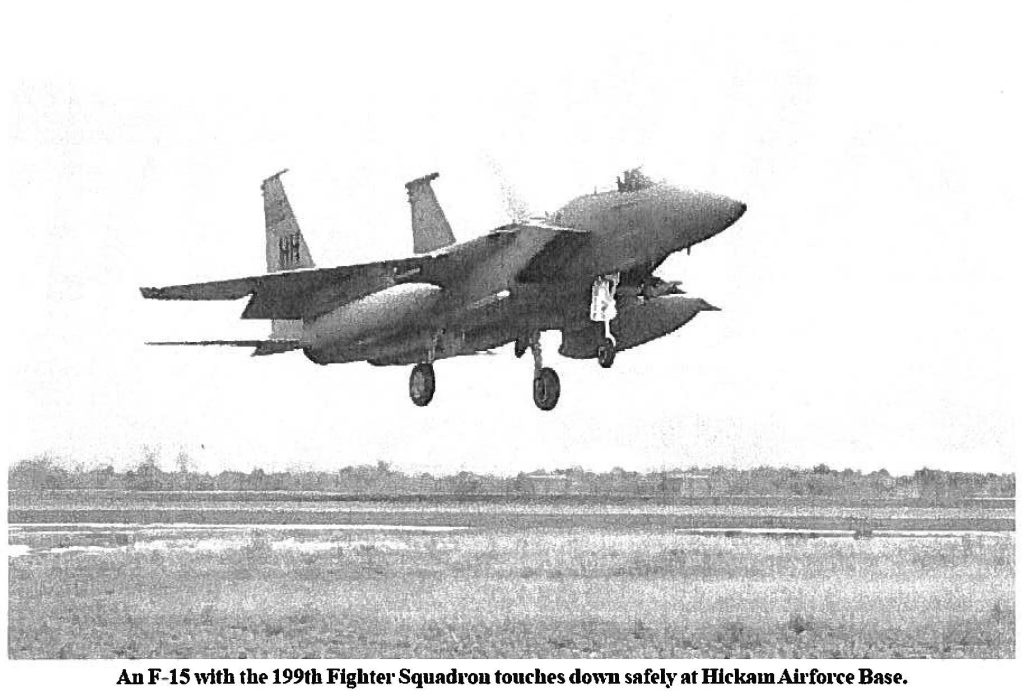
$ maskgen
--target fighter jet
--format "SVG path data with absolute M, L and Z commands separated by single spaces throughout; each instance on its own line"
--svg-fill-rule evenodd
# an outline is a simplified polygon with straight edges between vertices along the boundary
M 664 281 L 653 274 L 668 256 L 707 240 L 738 221 L 747 205 L 721 195 L 681 189 L 653 182 L 634 169 L 618 179 L 616 189 L 577 197 L 553 214 L 506 224 L 470 241 L 457 243 L 432 187 L 437 172 L 406 183 L 412 218 L 414 257 L 317 269 L 281 183 L 282 171 L 263 181 L 267 274 L 227 280 L 140 289 L 144 298 L 167 300 L 233 300 L 250 297 L 241 318 L 271 320 L 271 335 L 263 340 L 231 340 L 154 342 L 149 345 L 217 345 L 251 347 L 257 357 L 300 349 L 316 365 L 365 361 L 373 365 L 412 365 L 408 393 L 415 406 L 427 406 L 435 396 L 435 361 L 486 352 L 511 342 L 516 357 L 533 352 L 533 400 L 540 410 L 553 410 L 561 396 L 559 374 L 543 363 L 540 339 L 542 331 L 561 331 L 560 355 L 573 359 L 594 359 L 604 368 L 611 367 L 617 354 L 673 332 L 703 311 L 718 310 L 704 299 L 685 297 L 677 282 Z

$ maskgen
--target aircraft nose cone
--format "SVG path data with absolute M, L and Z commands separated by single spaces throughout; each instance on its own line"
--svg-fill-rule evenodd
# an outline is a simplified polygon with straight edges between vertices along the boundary
M 747 207 L 745 203 L 720 194 L 698 191 L 679 190 L 676 194 L 676 213 L 674 231 L 674 240 L 677 249 L 683 249 L 711 238 L 731 226 L 745 214 Z
M 747 204 L 724 196 L 714 195 L 706 208 L 705 227 L 705 238 L 715 235 L 727 229 L 741 218 L 747 210 Z
M 724 196 L 718 199 L 716 207 L 716 211 L 719 225 L 719 231 L 723 230 L 735 223 L 747 211 L 747 204 Z
M 734 216 L 733 221 L 734 222 L 740 218 L 745 213 L 747 209 L 747 205 L 745 203 L 738 201 L 733 201 L 733 212 Z

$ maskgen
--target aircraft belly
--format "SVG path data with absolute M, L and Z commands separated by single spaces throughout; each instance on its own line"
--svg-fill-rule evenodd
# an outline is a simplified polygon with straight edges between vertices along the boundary
M 584 327 L 590 324 L 586 313 L 589 290 L 558 285 L 524 285 L 490 294 L 469 302 L 463 297 L 444 294 L 434 285 L 409 283 L 392 287 L 348 304 L 305 324 L 304 336 L 307 355 L 317 363 L 339 363 L 365 360 L 378 365 L 410 364 L 428 360 L 431 355 L 436 360 L 481 352 L 510 342 L 530 331 Z
M 316 351 L 329 350 L 334 347 L 344 347 L 377 335 L 391 333 L 416 326 L 438 302 L 442 291 L 438 286 L 425 283 L 403 283 L 382 290 L 336 308 L 303 324 L 303 343 Z
M 466 305 L 455 307 L 437 306 L 436 324 L 439 329 L 432 328 L 407 330 L 371 341 L 362 346 L 363 358 L 376 365 L 410 364 L 424 361 L 430 353 L 435 360 L 480 353 L 511 342 L 532 330 L 560 329 L 576 324 L 565 312 L 565 296 L 559 287 L 520 287 L 511 292 L 503 291 Z M 579 292 L 579 296 L 581 306 L 586 298 Z M 581 315 L 585 319 L 585 310 Z

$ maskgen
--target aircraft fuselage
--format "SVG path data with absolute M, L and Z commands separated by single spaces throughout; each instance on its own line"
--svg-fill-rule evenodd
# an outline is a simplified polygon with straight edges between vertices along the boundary
M 597 276 L 619 273 L 630 279 L 623 284 L 620 300 L 628 308 L 634 288 L 671 254 L 707 240 L 730 226 L 745 212 L 746 204 L 718 195 L 658 185 L 632 192 L 605 192 L 577 197 L 546 219 L 546 223 L 588 231 L 577 244 L 567 245 L 563 252 L 545 257 L 559 268 L 518 269 L 512 261 L 517 257 L 516 237 L 497 232 L 450 247 L 463 267 L 454 271 L 463 280 L 444 290 L 418 281 L 430 280 L 422 277 L 384 289 L 306 322 L 303 334 L 307 357 L 319 363 L 369 361 L 375 364 L 410 364 L 422 361 L 429 352 L 432 360 L 470 354 L 502 345 L 532 331 L 557 329 L 578 335 L 593 327 L 588 311 L 592 283 Z M 678 322 L 672 330 L 693 318 L 699 309 L 685 300 L 662 303 L 657 309 Z M 661 326 L 666 321 L 659 318 L 641 323 Z M 389 325 L 402 327 L 390 333 L 385 330 Z M 582 350 L 566 352 L 572 358 Z

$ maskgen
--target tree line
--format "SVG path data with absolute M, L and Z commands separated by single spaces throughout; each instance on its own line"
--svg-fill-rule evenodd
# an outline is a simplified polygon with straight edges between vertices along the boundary
M 641 472 L 616 467 L 606 472 L 593 472 L 577 467 L 548 470 L 538 469 L 513 475 L 479 474 L 467 471 L 441 475 L 396 471 L 386 460 L 362 466 L 346 466 L 332 471 L 298 470 L 268 472 L 259 467 L 247 472 L 228 470 L 215 474 L 194 471 L 187 457 L 179 454 L 176 471 L 163 471 L 158 465 L 155 453 L 147 450 L 136 465 L 120 472 L 112 466 L 65 465 L 45 456 L 20 461 L 9 468 L 8 488 L 16 490 L 232 491 L 309 491 L 368 496 L 450 495 L 473 496 L 609 496 L 623 498 L 757 496 L 810 496 L 843 500 L 890 498 L 894 499 L 1007 498 L 1015 497 L 1015 474 L 953 472 L 922 468 L 909 475 L 893 476 L 884 468 L 868 473 L 820 464 L 811 468 L 763 467 L 740 470 L 723 467 L 675 469 Z

